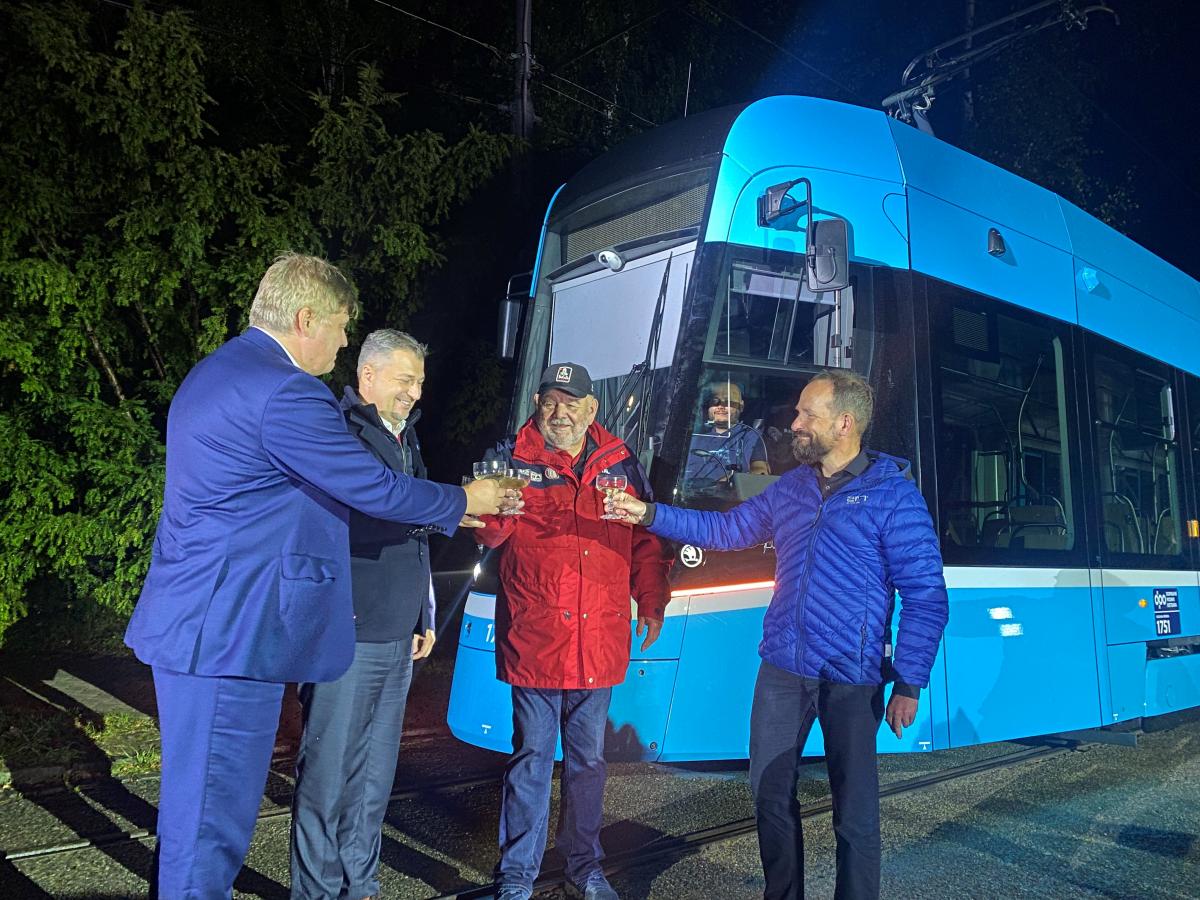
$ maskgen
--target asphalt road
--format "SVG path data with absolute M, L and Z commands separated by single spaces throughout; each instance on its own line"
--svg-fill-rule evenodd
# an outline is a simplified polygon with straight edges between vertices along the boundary
M 1138 749 L 1101 745 L 1006 769 L 978 774 L 883 801 L 884 896 L 910 898 L 1196 898 L 1200 887 L 1200 722 L 1141 737 Z M 431 786 L 463 775 L 478 776 L 470 787 L 426 791 L 397 801 L 390 806 L 384 840 L 383 897 L 430 898 L 486 882 L 494 861 L 500 757 L 440 735 L 415 739 L 402 753 L 397 787 Z M 744 768 L 732 767 L 714 772 L 644 764 L 618 764 L 611 767 L 603 841 L 610 853 L 619 854 L 682 834 L 744 818 L 750 811 Z M 26 797 L 8 790 L 0 800 L 0 843 L 7 851 L 66 842 L 83 832 L 144 826 L 152 814 L 157 784 L 146 779 L 123 786 L 99 786 L 87 792 Z M 144 897 L 153 844 L 145 840 L 0 863 L 0 897 Z M 613 873 L 612 881 L 624 898 L 756 898 L 762 890 L 755 839 L 751 835 L 700 847 L 682 858 L 660 859 Z M 288 817 L 277 815 L 261 821 L 235 897 L 286 898 Z M 833 841 L 828 814 L 807 822 L 807 896 L 833 896 Z M 926 755 L 882 758 L 881 771 L 885 783 L 1015 749 L 1011 744 Z M 799 789 L 802 803 L 827 795 L 822 765 L 807 766 Z M 276 775 L 267 794 L 286 803 L 288 780 Z M 558 899 L 562 890 L 549 889 L 540 896 Z M 269 799 L 263 809 L 280 811 Z
M 1137 749 L 1102 744 L 1015 766 L 976 774 L 883 800 L 883 895 L 890 898 L 1200 898 L 1200 720 L 1141 737 Z M 401 752 L 395 785 L 404 795 L 390 805 L 383 841 L 382 897 L 400 899 L 437 897 L 488 883 L 495 862 L 499 776 L 504 757 L 460 743 L 444 732 L 444 712 L 453 657 L 453 625 L 443 645 L 414 681 L 406 743 Z M 751 808 L 744 764 L 685 768 L 642 764 L 612 764 L 610 770 L 603 844 L 619 867 L 609 877 L 625 900 L 679 900 L 760 898 L 763 888 L 754 834 L 691 847 L 685 854 L 621 863 L 631 853 L 750 816 Z M 154 777 L 54 792 L 0 791 L 0 898 L 144 898 L 153 849 L 152 839 L 115 841 L 95 847 L 17 858 L 21 851 L 69 845 L 82 837 L 153 829 L 158 786 Z M 235 897 L 287 898 L 289 767 L 285 760 L 273 772 L 246 867 L 236 885 Z M 963 750 L 881 758 L 881 779 L 886 785 L 1019 749 L 1016 745 L 991 745 Z M 806 896 L 818 900 L 833 896 L 833 837 L 827 812 L 806 822 Z M 801 804 L 822 801 L 829 794 L 821 762 L 805 766 L 799 789 Z M 141 703 L 138 684 L 109 684 L 103 690 Z M 566 896 L 553 885 L 539 895 L 544 900 Z M 546 871 L 562 864 L 552 851 L 547 856 Z M 102 681 L 81 668 L 83 680 Z

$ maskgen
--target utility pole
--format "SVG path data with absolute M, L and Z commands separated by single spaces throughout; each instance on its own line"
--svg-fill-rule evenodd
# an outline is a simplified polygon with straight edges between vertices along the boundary
M 533 108 L 529 92 L 532 69 L 531 30 L 532 0 L 516 0 L 516 13 L 517 49 L 515 56 L 515 92 L 512 115 L 513 132 L 516 137 L 526 141 L 531 138 L 534 124 Z

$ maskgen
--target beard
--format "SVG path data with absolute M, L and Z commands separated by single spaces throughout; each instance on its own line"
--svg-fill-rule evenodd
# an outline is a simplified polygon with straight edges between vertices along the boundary
M 572 423 L 565 419 L 552 419 L 543 426 L 540 430 L 546 442 L 556 449 L 570 451 L 584 439 L 590 423 L 584 422 L 572 427 Z M 557 429 L 553 429 L 549 426 L 566 426 L 571 429 L 567 432 Z
M 794 458 L 801 463 L 810 464 L 817 463 L 827 455 L 832 448 L 832 442 L 824 442 L 817 433 L 798 432 L 793 435 L 791 448 Z

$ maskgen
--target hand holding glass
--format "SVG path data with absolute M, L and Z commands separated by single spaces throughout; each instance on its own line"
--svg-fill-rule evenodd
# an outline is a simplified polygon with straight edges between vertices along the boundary
M 617 492 L 624 491 L 628 484 L 628 480 L 626 476 L 602 472 L 596 477 L 596 487 L 604 493 L 606 497 L 605 504 L 606 512 L 599 518 L 607 520 L 622 520 L 624 516 L 611 512 L 610 500 Z
M 499 459 L 473 463 L 473 479 L 493 479 L 498 481 L 500 487 L 505 493 L 505 497 L 515 502 L 519 502 L 520 498 L 519 492 L 530 483 L 530 470 L 511 468 L 506 460 Z M 519 506 L 504 507 L 503 503 L 499 515 L 518 515 L 522 514 Z M 514 497 L 510 494 L 514 491 L 518 492 Z

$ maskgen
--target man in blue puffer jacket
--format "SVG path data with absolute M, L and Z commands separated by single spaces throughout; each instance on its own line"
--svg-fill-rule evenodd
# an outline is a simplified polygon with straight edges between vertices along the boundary
M 684 510 L 619 496 L 612 507 L 660 536 L 707 548 L 732 551 L 773 540 L 777 556 L 775 590 L 766 615 L 751 716 L 751 780 L 766 887 L 764 900 L 796 900 L 803 896 L 803 847 L 795 781 L 800 754 L 815 717 L 822 726 L 833 802 L 838 900 L 879 897 L 880 847 L 876 737 L 883 714 L 883 665 L 895 592 L 903 600 L 891 668 L 896 678 L 885 716 L 897 739 L 914 720 L 921 687 L 925 687 L 949 613 L 940 552 L 930 515 L 904 460 L 862 448 L 862 437 L 874 411 L 871 388 L 859 375 L 841 369 L 816 374 L 800 395 L 792 428 L 794 456 L 803 463 L 760 494 L 725 513 Z

